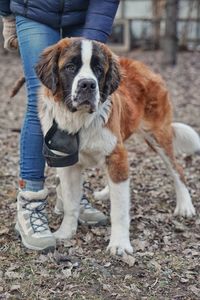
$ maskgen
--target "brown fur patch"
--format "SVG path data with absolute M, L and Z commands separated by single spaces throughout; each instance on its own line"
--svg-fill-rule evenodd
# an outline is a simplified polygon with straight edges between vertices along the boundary
M 122 57 L 119 61 L 124 75 L 121 81 L 121 83 L 118 89 L 113 95 L 113 105 L 118 107 L 118 111 L 121 111 L 120 119 L 118 116 L 117 124 L 120 121 L 121 136 L 122 140 L 126 140 L 133 132 L 144 126 L 144 129 L 150 130 L 154 130 L 171 126 L 172 118 L 171 104 L 170 102 L 168 93 L 164 83 L 160 76 L 155 74 L 146 66 L 140 62 L 130 60 Z M 114 123 L 111 120 L 109 124 Z
M 80 42 L 80 39 L 78 38 L 72 38 L 74 39 L 66 38 L 68 39 L 64 39 L 59 42 L 58 45 L 60 49 L 60 56 L 58 64 L 60 70 L 62 68 L 66 65 L 67 62 L 71 60 L 71 57 L 77 56 L 81 54 L 80 48 L 78 47 L 76 42 Z
M 125 149 L 123 144 L 118 144 L 112 154 L 106 158 L 106 163 L 108 171 L 110 177 L 114 183 L 118 183 L 124 181 L 128 179 L 129 175 L 128 157 L 126 149 Z

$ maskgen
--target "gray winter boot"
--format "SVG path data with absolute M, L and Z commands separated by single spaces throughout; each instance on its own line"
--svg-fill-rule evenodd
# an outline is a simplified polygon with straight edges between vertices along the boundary
M 34 250 L 40 250 L 51 251 L 55 249 L 56 245 L 56 241 L 48 226 L 48 222 L 45 208 L 46 204 L 46 200 L 48 195 L 47 189 L 44 189 L 37 192 L 27 191 L 19 191 L 17 199 L 17 221 L 15 227 L 16 231 L 21 237 L 23 245 L 27 248 Z
M 85 195 L 82 196 L 80 203 L 80 209 L 79 220 L 78 218 L 79 223 L 89 225 L 97 225 L 95 226 L 102 225 L 106 225 L 108 221 L 108 219 L 106 215 L 102 212 L 92 206 Z M 62 194 L 61 187 L 59 178 L 57 175 L 56 180 L 57 202 L 56 203 L 54 211 L 57 215 L 63 214 Z

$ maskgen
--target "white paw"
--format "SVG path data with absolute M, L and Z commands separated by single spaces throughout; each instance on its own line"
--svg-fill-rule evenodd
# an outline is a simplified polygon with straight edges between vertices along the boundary
M 189 217 L 187 218 L 194 216 L 196 214 L 195 209 L 192 203 L 184 203 L 180 204 L 177 204 L 176 209 L 175 207 L 174 215 L 178 216 Z
M 123 242 L 121 241 L 115 241 L 111 242 L 111 240 L 107 248 L 107 251 L 109 251 L 111 255 L 115 255 L 122 256 L 126 253 L 131 254 L 133 253 L 133 248 L 130 243 L 130 241 Z
M 95 200 L 100 201 L 105 201 L 109 200 L 109 188 L 107 185 L 103 190 L 94 192 L 94 195 L 93 193 Z
M 67 229 L 64 233 L 63 230 L 58 229 L 57 231 L 53 233 L 53 234 L 57 241 L 58 240 L 67 240 L 72 238 L 75 233 L 67 231 Z

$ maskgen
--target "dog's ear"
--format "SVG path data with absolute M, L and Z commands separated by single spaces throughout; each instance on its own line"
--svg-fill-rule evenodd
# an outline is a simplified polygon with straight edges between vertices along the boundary
M 114 55 L 111 55 L 109 58 L 109 68 L 106 75 L 105 80 L 104 88 L 102 98 L 103 96 L 103 101 L 105 101 L 109 95 L 110 95 L 117 89 L 119 85 L 121 80 L 121 76 L 120 67 L 118 60 Z
M 57 45 L 53 45 L 44 50 L 40 57 L 38 62 L 35 67 L 35 70 L 38 77 L 42 83 L 44 85 L 52 91 L 52 92 L 54 96 L 57 90 L 59 81 L 58 68 L 58 61 L 60 53 L 60 51 Z

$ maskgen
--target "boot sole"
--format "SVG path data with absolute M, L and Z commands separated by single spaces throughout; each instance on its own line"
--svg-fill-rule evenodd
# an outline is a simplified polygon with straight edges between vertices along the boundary
M 53 252 L 55 251 L 56 247 L 57 246 L 51 246 L 44 248 L 39 247 L 28 244 L 25 240 L 22 234 L 21 234 L 17 224 L 15 226 L 15 232 L 17 236 L 17 237 L 21 239 L 23 245 L 27 248 L 31 250 L 41 251 L 46 254 L 46 253 Z

